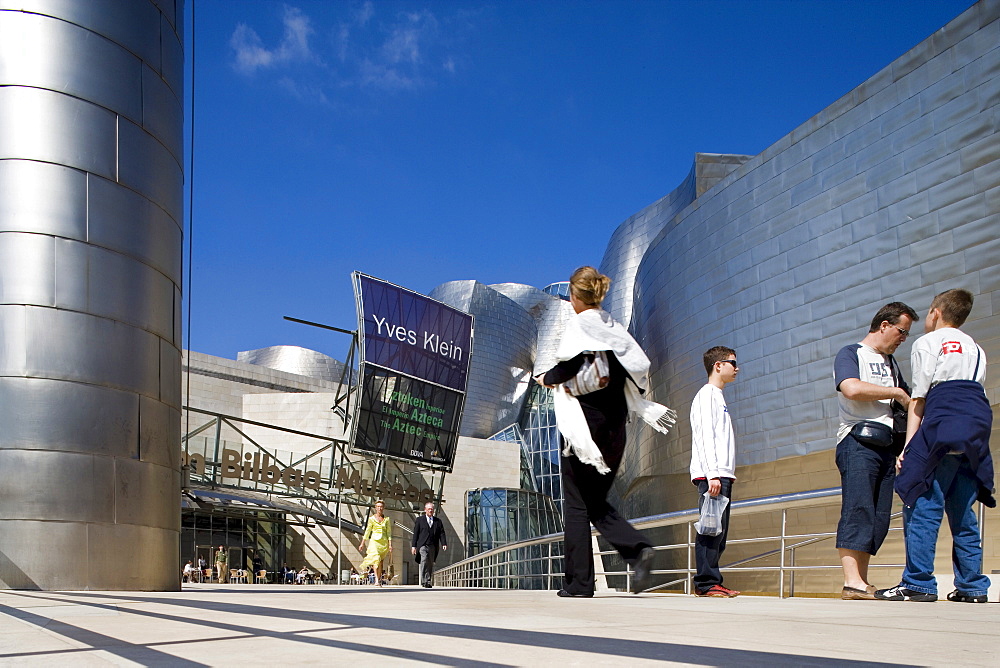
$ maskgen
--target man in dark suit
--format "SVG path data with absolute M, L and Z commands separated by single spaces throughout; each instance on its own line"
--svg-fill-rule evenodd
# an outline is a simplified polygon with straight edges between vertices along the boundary
M 432 588 L 433 564 L 436 559 L 439 544 L 443 550 L 447 550 L 447 541 L 444 527 L 442 521 L 434 516 L 435 504 L 428 501 L 425 505 L 424 514 L 418 517 L 415 522 L 411 547 L 411 553 L 416 556 L 419 564 L 419 583 L 426 588 Z

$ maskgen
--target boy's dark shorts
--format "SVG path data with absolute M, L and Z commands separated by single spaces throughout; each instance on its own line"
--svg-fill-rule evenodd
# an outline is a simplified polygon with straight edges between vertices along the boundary
M 842 495 L 841 517 L 838 525 L 836 547 L 874 554 L 879 550 L 889 530 L 895 472 L 895 455 L 893 449 L 868 446 L 860 443 L 848 434 L 836 447 L 836 462 L 841 475 Z

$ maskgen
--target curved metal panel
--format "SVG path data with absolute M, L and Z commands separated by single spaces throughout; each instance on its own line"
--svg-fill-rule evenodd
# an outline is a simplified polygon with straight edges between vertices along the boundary
M 517 421 L 524 406 L 532 368 L 537 335 L 535 320 L 519 304 L 492 288 L 474 281 L 458 281 L 443 284 L 432 291 L 429 296 L 475 316 L 475 341 L 460 432 L 461 436 L 487 437 Z
M 16 481 L 0 499 L 0 517 L 34 516 L 36 520 L 0 521 L 0 586 L 54 589 L 176 589 L 179 528 L 180 351 L 171 343 L 180 341 L 183 52 L 175 32 L 163 48 L 164 27 L 177 21 L 178 2 L 162 0 L 166 19 L 150 0 L 0 0 L 0 41 L 6 54 L 0 65 L 0 414 L 7 427 L 0 436 L 0 465 Z M 108 567 L 128 552 L 130 568 Z M 162 78 L 166 52 L 168 80 L 176 87 L 172 92 Z
M 44 450 L 19 450 L 1 449 L 0 454 L 0 471 L 32 471 L 31 475 L 10 476 L 4 483 L 4 494 L 0 496 L 0 516 L 9 519 L 18 519 L 81 522 L 113 522 L 115 514 L 113 488 L 114 459 L 79 453 Z
M 13 589 L 33 589 L 74 590 L 80 588 L 80 583 L 87 582 L 88 560 L 82 555 L 86 553 L 88 525 L 84 523 L 0 519 L 0 583 L 3 587 Z
M 24 234 L 12 232 L 1 232 L 0 237 L 0 304 L 28 304 L 44 306 L 55 306 L 55 249 L 53 237 L 35 234 Z
M 181 354 L 179 349 L 164 339 L 159 339 L 160 356 L 159 361 L 160 373 L 159 400 L 179 411 L 181 407 Z
M 173 305 L 174 315 L 174 324 L 172 344 L 180 350 L 183 346 L 183 335 L 182 328 L 183 318 L 182 314 L 183 302 L 183 296 L 179 285 L 175 285 Z
M 162 209 L 137 193 L 107 180 L 94 176 L 88 176 L 89 207 L 88 239 L 91 243 L 132 256 L 159 270 L 175 282 L 180 283 L 182 271 L 182 232 L 177 222 Z
M 161 207 L 175 220 L 182 220 L 183 192 L 183 173 L 180 165 L 164 146 L 145 130 L 129 121 L 122 119 L 119 125 L 119 175 L 118 182 L 135 190 Z
M 0 379 L 0 422 L 4 427 L 0 432 L 0 448 L 15 449 L 75 451 L 114 457 L 136 457 L 139 432 L 139 395 L 101 386 L 40 378 L 4 377 Z
M 170 24 L 175 31 L 179 23 L 183 21 L 183 0 L 150 0 L 162 13 L 164 17 Z
M 85 244 L 67 239 L 55 238 L 55 293 L 56 307 L 76 311 L 87 311 L 89 307 L 89 247 Z
M 89 0 L 82 2 L 75 0 L 0 0 L 0 9 L 30 12 L 58 18 L 88 29 L 120 44 L 156 69 L 160 69 L 159 30 L 159 13 L 153 3 L 140 1 L 126 2 L 119 0 Z
M 126 524 L 91 524 L 87 526 L 86 545 L 86 559 L 79 560 L 86 565 L 88 581 L 92 589 L 178 591 L 180 587 L 179 577 L 180 533 L 180 513 L 176 512 L 176 528 L 166 529 Z M 180 508 L 179 488 L 158 502 Z M 123 554 L 128 554 L 128 567 L 122 567 Z
M 17 307 L 26 309 L 24 328 L 31 345 L 27 350 L 26 374 L 34 377 L 63 379 L 97 384 L 156 397 L 160 395 L 159 360 L 159 339 L 151 333 L 114 321 L 87 314 L 33 307 Z
M 51 91 L 13 86 L 0 87 L 0 158 L 19 158 L 56 163 L 96 173 L 114 180 L 116 170 L 116 116 L 105 109 L 84 101 Z
M 162 443 L 181 443 L 181 419 L 179 409 L 145 396 L 139 396 L 139 405 L 138 457 L 142 461 L 179 470 L 181 450 L 179 447 L 164 448 Z
M 142 126 L 162 143 L 180 164 L 183 160 L 183 112 L 180 101 L 162 77 L 147 66 L 142 67 Z
M 123 458 L 114 458 L 115 522 L 121 524 L 131 524 L 168 529 L 179 529 L 180 485 L 180 472 L 175 469 Z M 164 503 L 159 500 L 175 499 L 173 504 Z
M 88 246 L 89 312 L 98 315 L 134 325 L 168 339 L 172 336 L 173 328 L 173 298 L 174 284 L 165 276 L 151 267 L 126 256 L 94 246 Z
M 87 200 L 86 177 L 84 172 L 57 165 L 34 161 L 9 159 L 0 161 L 0 231 L 12 231 L 33 232 L 84 240 L 87 233 Z
M 299 375 L 307 376 L 333 382 L 339 382 L 343 373 L 343 364 L 337 360 L 320 352 L 296 346 L 281 345 L 248 351 L 242 351 L 237 354 L 237 361 L 265 367 Z
M 0 376 L 24 376 L 27 371 L 26 307 L 18 305 L 0 305 Z
M 556 365 L 556 352 L 568 319 L 574 312 L 571 304 L 567 301 L 533 287 L 520 284 L 508 283 L 489 286 L 514 301 L 527 311 L 535 320 L 537 331 L 535 358 L 532 375 L 545 372 Z
M 0 44 L 4 44 L 4 58 L 0 60 L 0 79 L 4 84 L 48 89 L 86 100 L 136 120 L 141 118 L 142 102 L 139 59 L 121 47 L 84 29 L 67 22 L 35 14 L 3 11 L 0 15 Z
M 161 41 L 162 75 L 165 81 L 178 98 L 183 95 L 183 71 L 184 61 L 183 48 L 178 34 L 168 20 L 164 16 L 161 20 Z

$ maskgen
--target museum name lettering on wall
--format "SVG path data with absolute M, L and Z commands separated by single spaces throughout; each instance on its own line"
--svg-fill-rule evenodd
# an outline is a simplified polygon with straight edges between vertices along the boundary
M 399 483 L 393 483 L 386 481 L 374 484 L 370 481 L 362 479 L 359 472 L 345 467 L 338 470 L 335 485 L 341 488 L 347 487 L 352 489 L 357 494 L 377 498 L 389 498 L 407 501 L 413 503 L 435 501 L 434 492 L 428 488 L 420 490 L 412 485 L 405 488 Z
M 280 484 L 290 487 L 320 489 L 321 474 L 315 471 L 289 467 L 279 468 L 267 453 L 246 453 L 242 455 L 239 451 L 224 449 L 219 470 L 222 479 L 242 479 L 272 485 Z M 205 475 L 205 460 L 201 454 L 192 454 L 187 457 L 185 462 L 194 474 Z

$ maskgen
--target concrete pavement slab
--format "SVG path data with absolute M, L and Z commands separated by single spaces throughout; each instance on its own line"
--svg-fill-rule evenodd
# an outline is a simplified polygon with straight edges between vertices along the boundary
M 1000 604 L 914 603 L 744 596 L 734 599 L 704 599 L 674 594 L 600 594 L 592 599 L 559 599 L 553 592 L 401 587 L 245 585 L 186 585 L 178 592 L 0 592 L 0 613 L 8 618 L 0 627 L 0 665 L 63 665 L 264 666 L 293 663 L 300 665 L 367 663 L 389 666 L 425 665 L 456 666 L 622 665 L 766 666 L 785 665 L 831 667 L 851 663 L 875 666 L 1000 666 Z

